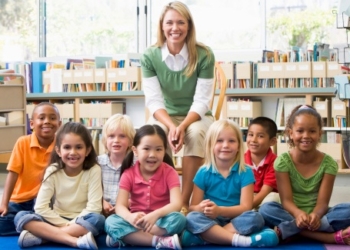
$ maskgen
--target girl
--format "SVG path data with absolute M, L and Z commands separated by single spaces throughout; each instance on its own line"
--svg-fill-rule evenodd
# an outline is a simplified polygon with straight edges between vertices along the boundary
M 35 208 L 35 213 L 26 211 L 22 211 L 16 215 L 15 220 L 16 230 L 21 233 L 19 237 L 18 243 L 20 247 L 28 247 L 40 244 L 45 241 L 51 241 L 83 249 L 98 249 L 94 237 L 103 230 L 105 217 L 101 215 L 102 205 L 101 201 L 102 195 L 101 174 L 101 170 L 96 161 L 97 156 L 93 147 L 91 137 L 89 132 L 85 126 L 79 123 L 73 123 L 69 122 L 60 128 L 56 136 L 55 150 L 52 153 L 49 166 L 46 170 L 43 181 L 36 200 Z
M 172 160 L 165 152 L 167 144 L 167 138 L 165 132 L 157 125 L 145 125 L 136 132 L 132 148 L 133 152 L 129 153 L 122 164 L 120 184 L 120 189 L 118 193 L 116 204 L 116 214 L 109 216 L 106 220 L 105 229 L 107 233 L 106 244 L 110 247 L 119 247 L 125 243 L 140 246 L 153 246 L 157 248 L 163 248 L 182 249 L 177 234 L 183 231 L 186 224 L 186 218 L 179 212 L 182 206 L 179 177 L 174 168 Z M 138 159 L 133 166 L 133 158 L 135 155 Z
M 115 213 L 115 204 L 118 191 L 121 165 L 126 155 L 131 149 L 132 144 L 135 133 L 135 129 L 129 116 L 121 114 L 115 114 L 109 118 L 103 126 L 102 135 L 102 142 L 106 150 L 106 154 L 98 156 L 98 163 L 100 164 L 102 172 L 103 196 L 103 214 L 107 217 L 110 215 Z
M 254 176 L 251 168 L 244 166 L 244 160 L 243 143 L 241 131 L 237 124 L 229 120 L 220 120 L 213 123 L 209 128 L 205 142 L 205 164 L 199 170 L 194 179 L 194 186 L 193 195 L 190 208 L 190 212 L 187 216 L 187 227 L 182 236 L 182 246 L 199 245 L 209 243 L 224 245 L 231 245 L 237 247 L 271 247 L 278 244 L 278 239 L 276 233 L 270 229 L 263 229 L 264 225 L 264 221 L 261 215 L 256 212 L 252 211 L 253 205 L 253 192 Z
M 322 120 L 320 115 L 312 106 L 306 105 L 298 105 L 291 113 L 286 124 L 286 133 L 289 139 L 290 151 L 282 154 L 275 161 L 274 166 L 276 173 L 277 184 L 281 199 L 282 204 L 273 202 L 267 203 L 260 207 L 260 212 L 269 226 L 274 226 L 276 232 L 281 240 L 285 239 L 296 234 L 326 243 L 333 243 L 350 245 L 350 203 L 336 205 L 335 207 L 329 209 L 329 203 L 338 167 L 336 162 L 328 155 L 317 150 L 317 146 L 321 138 L 322 132 Z

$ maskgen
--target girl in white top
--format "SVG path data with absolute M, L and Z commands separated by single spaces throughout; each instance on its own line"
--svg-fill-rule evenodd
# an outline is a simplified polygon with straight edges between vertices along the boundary
M 19 237 L 18 243 L 20 247 L 28 247 L 41 244 L 45 241 L 52 241 L 83 249 L 98 249 L 94 237 L 103 231 L 105 218 L 101 215 L 102 207 L 102 196 L 101 169 L 96 162 L 97 156 L 92 144 L 90 133 L 85 126 L 79 123 L 67 123 L 60 128 L 56 136 L 55 151 L 52 152 L 50 164 L 45 173 L 43 182 L 38 194 L 35 206 L 35 213 L 27 211 L 21 211 L 15 218 L 16 230 L 21 233 Z

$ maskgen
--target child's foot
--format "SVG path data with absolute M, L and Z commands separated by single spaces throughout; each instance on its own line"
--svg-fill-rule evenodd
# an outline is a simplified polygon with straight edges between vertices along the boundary
M 184 247 L 194 246 L 199 245 L 203 245 L 208 244 L 198 235 L 196 235 L 192 233 L 187 230 L 185 230 L 182 232 L 181 239 L 181 245 Z
M 337 244 L 350 245 L 350 227 L 347 228 L 343 230 L 340 230 L 334 233 L 334 237 L 335 241 Z
M 279 241 L 278 237 L 275 231 L 269 228 L 264 228 L 263 230 L 257 233 L 250 235 L 252 241 L 250 246 L 255 247 L 273 247 L 277 245 L 278 245 Z
M 118 248 L 120 245 L 119 241 L 117 239 L 116 241 L 111 237 L 107 234 L 106 241 L 106 245 L 109 247 Z
M 160 235 L 157 239 L 156 245 L 156 249 L 166 248 L 173 249 L 177 249 L 182 250 L 181 245 L 177 234 L 172 235 L 174 236 L 161 237 Z
M 24 248 L 38 245 L 42 244 L 42 239 L 34 235 L 28 231 L 27 230 L 23 230 L 20 235 L 18 241 L 18 246 L 19 244 L 20 248 Z
M 77 243 L 77 247 L 81 249 L 90 249 L 97 250 L 98 248 L 98 247 L 95 241 L 94 237 L 91 232 L 88 232 L 88 233 L 78 238 Z

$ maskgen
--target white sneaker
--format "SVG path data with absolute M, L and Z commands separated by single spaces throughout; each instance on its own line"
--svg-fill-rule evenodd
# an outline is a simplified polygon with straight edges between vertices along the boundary
M 18 241 L 18 246 L 19 244 L 20 248 L 24 248 L 34 246 L 39 245 L 42 243 L 42 239 L 34 235 L 28 231 L 27 230 L 23 230 L 20 235 Z
M 112 237 L 110 237 L 107 233 L 106 240 L 106 244 L 108 247 L 112 247 L 116 248 L 120 246 L 120 244 L 118 240 L 114 241 Z
M 182 248 L 177 234 L 172 235 L 174 236 L 162 237 L 158 237 L 156 247 L 156 249 L 165 248 L 176 249 L 181 250 Z
M 88 233 L 78 238 L 77 245 L 78 248 L 83 249 L 90 249 L 97 250 L 98 248 L 98 247 L 95 241 L 94 237 L 91 232 L 88 232 Z

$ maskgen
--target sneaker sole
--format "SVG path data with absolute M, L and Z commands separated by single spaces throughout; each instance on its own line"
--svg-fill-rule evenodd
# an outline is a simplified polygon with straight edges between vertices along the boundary
M 18 244 L 20 248 L 24 248 L 23 244 L 23 240 L 24 236 L 29 232 L 27 230 L 23 230 L 20 235 L 18 240 Z
M 91 246 L 90 242 L 89 240 L 89 245 L 91 249 L 96 250 L 98 250 L 98 246 L 97 245 L 94 237 L 90 231 L 91 238 L 90 236 L 91 242 L 93 243 Z
M 176 250 L 181 250 L 182 248 L 180 243 L 179 238 L 177 234 L 173 235 L 174 239 L 175 247 Z

